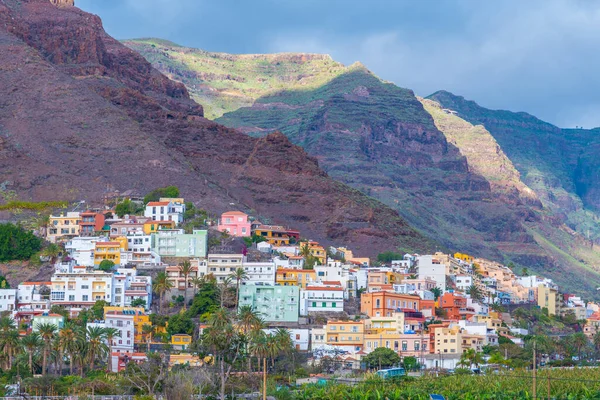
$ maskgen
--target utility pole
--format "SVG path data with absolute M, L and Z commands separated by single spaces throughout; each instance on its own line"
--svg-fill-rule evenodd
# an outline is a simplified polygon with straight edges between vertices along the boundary
M 267 380 L 266 367 L 266 357 L 264 357 L 263 360 L 263 400 L 266 400 Z
M 547 396 L 548 400 L 552 399 L 551 398 L 551 393 L 550 376 L 550 371 L 551 370 L 547 369 Z
M 537 366 L 536 361 L 536 343 L 534 340 L 533 347 L 533 377 L 532 382 L 533 380 L 533 385 L 532 389 L 533 399 L 537 399 L 537 383 L 536 370 Z

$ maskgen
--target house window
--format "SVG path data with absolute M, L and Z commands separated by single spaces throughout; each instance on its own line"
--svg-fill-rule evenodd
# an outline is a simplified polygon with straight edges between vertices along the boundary
M 322 306 L 324 309 L 327 305 L 327 303 L 326 302 L 322 302 Z
M 333 308 L 336 308 L 336 302 L 333 302 L 332 305 Z
M 312 307 L 317 307 L 316 303 L 317 304 L 316 302 L 312 302 Z
M 407 341 L 402 341 L 402 351 L 407 351 Z

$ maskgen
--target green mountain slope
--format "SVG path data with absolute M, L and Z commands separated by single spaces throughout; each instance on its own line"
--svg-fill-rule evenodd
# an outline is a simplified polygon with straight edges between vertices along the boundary
M 439 103 L 445 108 L 455 111 L 459 116 L 474 124 L 482 125 L 493 134 L 494 138 L 512 161 L 521 175 L 523 182 L 535 192 L 545 207 L 574 230 L 596 240 L 600 238 L 600 228 L 597 213 L 600 208 L 600 161 L 597 156 L 600 150 L 600 129 L 589 130 L 577 129 L 562 129 L 538 119 L 526 113 L 515 113 L 510 111 L 485 109 L 474 102 L 444 91 L 439 91 L 428 97 Z
M 203 104 L 220 104 L 209 113 L 216 116 L 223 113 L 216 121 L 255 136 L 263 136 L 277 129 L 318 159 L 320 164 L 330 175 L 395 208 L 410 224 L 451 250 L 464 251 L 506 262 L 510 261 L 550 275 L 561 284 L 594 294 L 600 280 L 597 273 L 590 270 L 600 258 L 581 236 L 564 224 L 558 209 L 546 206 L 544 195 L 535 190 L 535 182 L 526 180 L 518 160 L 490 128 L 444 110 L 446 106 L 431 100 L 419 99 L 411 91 L 380 80 L 360 64 L 345 67 L 325 56 L 299 54 L 242 56 L 210 53 L 181 47 L 154 40 L 126 41 L 130 47 L 139 51 L 161 71 L 186 84 L 193 97 Z M 583 284 L 571 278 L 589 270 L 588 278 Z M 583 167 L 580 176 L 590 176 Z M 243 101 L 232 101 L 232 93 Z

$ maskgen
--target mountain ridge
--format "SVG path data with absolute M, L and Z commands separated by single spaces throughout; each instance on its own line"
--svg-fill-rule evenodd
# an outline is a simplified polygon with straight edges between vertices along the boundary
M 334 178 L 379 199 L 394 208 L 415 227 L 451 249 L 470 252 L 505 262 L 512 261 L 540 272 L 550 271 L 553 278 L 570 288 L 578 283 L 558 271 L 587 271 L 600 259 L 596 249 L 588 250 L 585 239 L 567 226 L 557 207 L 549 208 L 544 193 L 521 167 L 522 160 L 516 159 L 493 130 L 473 119 L 436 114 L 447 105 L 436 106 L 427 99 L 418 99 L 412 91 L 381 80 L 365 68 L 352 71 L 338 63 L 331 71 L 311 60 L 263 65 L 269 56 L 254 57 L 255 64 L 243 64 L 233 55 L 229 55 L 236 75 L 246 79 L 278 79 L 282 82 L 277 88 L 252 85 L 252 100 L 245 104 L 225 105 L 224 113 L 217 121 L 259 138 L 277 129 L 318 159 L 320 164 Z M 188 48 L 182 53 L 148 41 L 126 41 L 127 45 L 145 55 L 154 65 L 187 85 L 193 96 L 200 98 L 212 89 L 212 95 L 239 89 L 237 83 L 208 75 L 202 79 L 187 73 L 212 61 L 210 53 L 197 53 Z M 308 70 L 313 74 L 311 84 L 302 86 L 304 76 L 297 80 L 288 79 Z M 534 117 L 519 114 L 513 124 L 536 123 Z M 585 285 L 588 293 L 594 293 L 598 277 L 597 272 Z M 580 214 L 581 219 L 588 221 L 591 214 Z M 571 196 L 565 191 L 565 199 L 576 201 Z

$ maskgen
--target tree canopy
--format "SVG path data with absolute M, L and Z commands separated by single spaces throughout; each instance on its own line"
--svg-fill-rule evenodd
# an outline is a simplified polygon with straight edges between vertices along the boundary
M 367 368 L 386 368 L 391 367 L 400 363 L 401 359 L 397 353 L 391 349 L 384 347 L 378 347 L 372 352 L 363 358 L 363 360 L 366 364 Z
M 179 197 L 180 193 L 179 189 L 175 186 L 166 186 L 168 187 L 158 188 L 148 193 L 144 198 L 144 203 L 146 204 L 152 201 L 158 201 L 162 197 L 171 198 L 175 198 Z
M 27 231 L 20 226 L 9 223 L 0 224 L 0 261 L 23 260 L 29 259 L 32 255 L 40 250 L 42 242 L 40 238 L 36 237 L 31 231 Z

